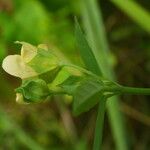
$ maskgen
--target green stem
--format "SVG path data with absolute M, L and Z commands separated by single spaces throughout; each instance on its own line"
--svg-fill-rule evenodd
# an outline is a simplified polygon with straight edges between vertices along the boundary
M 96 122 L 95 135 L 94 133 L 95 137 L 94 135 L 94 141 L 93 150 L 100 150 L 101 148 L 102 143 L 103 131 L 104 118 L 106 106 L 106 99 L 103 99 L 99 104 L 98 113 Z
M 138 95 L 150 95 L 150 88 L 139 88 L 131 87 L 121 86 L 117 86 L 115 87 L 106 87 L 103 89 L 104 91 L 113 92 L 120 94 L 131 94 L 135 95 L 133 94 Z M 79 70 L 82 71 L 82 72 L 92 76 L 100 80 L 101 80 L 101 78 L 95 74 L 90 71 L 87 70 L 81 67 L 71 64 L 63 64 L 60 66 L 65 67 L 71 67 Z
M 121 94 L 125 94 L 140 95 L 150 95 L 150 88 L 139 88 L 131 87 L 121 86 L 118 86 L 114 87 L 104 87 L 103 90 L 105 91 Z
M 132 94 L 135 95 L 133 94 L 138 95 L 150 95 L 150 88 L 142 88 L 128 87 L 122 86 L 121 89 L 121 93 L 124 94 Z
M 97 118 L 96 125 L 95 134 L 94 141 L 93 150 L 99 150 L 101 149 L 102 141 L 103 129 L 104 119 L 106 104 L 106 99 L 105 99 L 99 103 L 98 113 Z M 106 91 L 113 92 L 117 92 L 121 94 L 135 94 L 150 95 L 150 88 L 138 88 L 128 87 L 122 86 L 118 86 L 116 87 L 107 87 L 103 89 Z

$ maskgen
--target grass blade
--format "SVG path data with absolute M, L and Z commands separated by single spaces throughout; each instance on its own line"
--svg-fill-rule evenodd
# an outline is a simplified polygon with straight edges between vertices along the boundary
M 99 136 L 103 134 L 103 131 L 104 117 L 106 109 L 106 99 L 103 99 L 99 104 L 97 117 L 95 131 L 95 135 L 94 140 L 95 138 L 93 146 L 93 150 L 101 150 L 102 140 L 102 136 Z
M 102 19 L 101 12 L 99 12 L 98 4 L 97 4 L 96 0 L 84 0 L 82 4 L 82 9 L 83 15 L 82 13 L 83 21 L 86 31 L 87 35 L 92 47 L 93 53 L 94 53 L 100 68 L 105 77 L 106 77 L 112 80 L 116 80 L 115 79 L 114 73 L 110 65 L 108 60 L 109 56 L 109 50 L 104 27 Z M 116 97 L 112 97 L 107 104 L 108 111 L 108 115 L 109 117 L 112 130 L 115 141 L 116 147 L 116 149 L 120 150 L 127 150 L 128 148 L 127 143 L 127 139 L 125 135 L 125 128 L 123 124 L 124 122 L 123 116 L 119 110 L 119 103 L 117 98 Z
M 102 73 L 100 67 L 99 67 L 96 59 L 91 48 L 90 47 L 86 39 L 83 34 L 77 21 L 76 19 L 76 26 L 75 30 L 76 35 L 77 43 L 78 44 L 81 56 L 88 70 L 89 70 L 98 75 L 102 76 Z M 106 99 L 104 97 L 100 97 L 99 92 L 98 95 L 96 97 L 92 97 L 91 99 L 95 105 L 97 101 L 94 100 L 99 100 L 96 98 L 99 98 L 100 99 L 99 104 L 98 113 L 96 123 L 94 138 L 93 150 L 100 150 L 102 142 L 103 130 L 104 119 L 105 111 Z M 85 107 L 89 108 L 90 104 L 87 105 L 86 107 L 84 102 L 83 109 L 82 107 L 79 109 L 84 110 L 84 107 L 87 108 Z M 81 98 L 80 102 L 83 99 L 83 98 L 80 93 L 80 95 L 79 95 Z M 88 99 L 88 103 L 92 103 L 91 102 L 90 99 Z M 93 89 L 88 89 L 89 92 L 89 90 L 91 91 Z M 83 90 L 84 89 L 80 90 L 83 91 Z M 87 92 L 88 91 L 84 92 L 87 93 Z M 79 112 L 81 111 L 79 110 L 78 110 Z
M 149 33 L 150 33 L 150 13 L 143 8 L 137 3 L 133 0 L 109 0 L 113 3 L 120 9 L 125 13 L 139 25 L 146 31 Z

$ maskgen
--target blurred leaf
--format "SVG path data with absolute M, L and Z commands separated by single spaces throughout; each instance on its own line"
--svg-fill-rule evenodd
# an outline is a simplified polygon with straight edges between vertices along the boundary
M 11 39 L 12 40 L 14 35 L 12 34 L 14 34 L 15 26 L 14 22 L 12 20 L 11 15 L 10 17 L 7 13 L 1 12 L 0 15 L 0 19 L 1 25 L 0 26 L 1 30 L 1 34 L 0 35 L 2 39 L 3 42 L 7 42 L 6 41 Z
M 0 44 L 0 62 L 2 62 L 2 61 L 6 55 L 6 47 L 4 43 L 4 42 L 1 41 Z
M 18 33 L 18 29 L 21 33 L 22 34 L 17 34 L 17 40 L 22 41 L 31 41 L 35 44 L 45 40 L 48 38 L 49 26 L 49 17 L 44 8 L 41 4 L 41 3 L 35 0 L 27 0 L 26 2 L 25 0 L 15 13 L 14 15 L 14 19 L 17 26 L 16 31 L 16 33 Z
M 42 3 L 47 7 L 49 11 L 56 11 L 61 9 L 69 5 L 70 3 L 70 1 L 68 0 L 41 0 Z

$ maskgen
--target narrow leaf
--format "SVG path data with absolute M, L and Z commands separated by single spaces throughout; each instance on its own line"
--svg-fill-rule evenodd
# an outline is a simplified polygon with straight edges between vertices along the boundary
M 77 42 L 77 44 L 79 48 L 81 56 L 82 57 L 85 64 L 88 70 L 89 70 L 98 75 L 101 75 L 102 74 L 100 69 L 99 68 L 98 64 L 92 51 L 92 50 L 89 45 L 88 42 L 83 34 L 79 24 L 76 18 L 75 20 L 75 34 Z

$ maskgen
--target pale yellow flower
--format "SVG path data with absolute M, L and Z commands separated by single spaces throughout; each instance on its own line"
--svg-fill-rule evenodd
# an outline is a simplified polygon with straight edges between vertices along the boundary
M 37 52 L 37 48 L 42 48 L 46 50 L 47 50 L 47 46 L 43 44 L 41 44 L 37 47 L 34 46 L 30 44 L 25 42 L 20 42 L 18 41 L 15 43 L 22 44 L 21 53 L 21 55 L 10 55 L 8 56 L 3 60 L 2 67 L 5 71 L 11 75 L 18 77 L 22 79 L 24 79 L 36 76 L 38 75 L 37 72 L 36 72 L 28 65 L 26 64 L 29 62 L 36 56 Z

